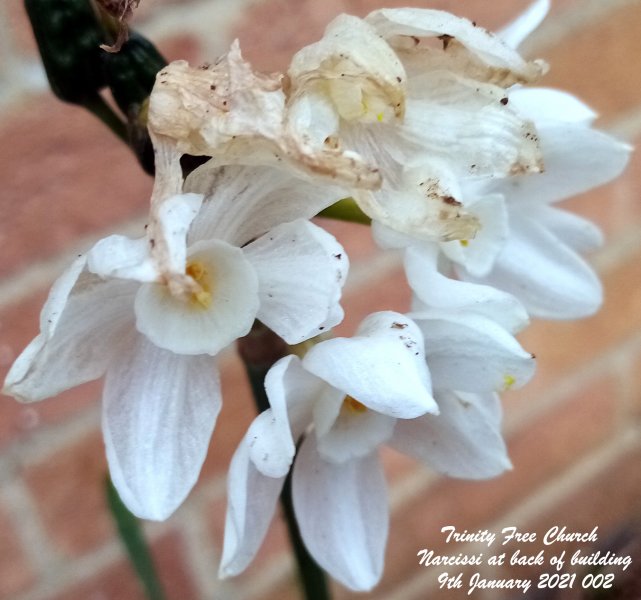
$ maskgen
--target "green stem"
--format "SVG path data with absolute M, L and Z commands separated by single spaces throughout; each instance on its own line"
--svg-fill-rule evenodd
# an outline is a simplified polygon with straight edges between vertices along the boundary
M 116 114 L 100 95 L 96 94 L 83 102 L 83 106 L 99 119 L 122 141 L 129 146 L 129 140 L 125 124 Z
M 260 322 L 256 321 L 250 333 L 238 341 L 238 351 L 244 363 L 258 411 L 261 412 L 269 408 L 269 404 L 264 385 L 266 374 L 275 362 L 288 354 L 288 347 L 284 341 Z M 291 470 L 286 479 L 281 495 L 281 502 L 288 531 L 297 564 L 300 581 L 306 600 L 330 600 L 330 594 L 325 573 L 318 565 L 307 550 L 300 534 L 294 511 L 291 488 Z
M 371 218 L 366 215 L 360 208 L 353 198 L 349 197 L 340 200 L 334 204 L 320 212 L 317 216 L 321 217 L 328 218 L 367 225 L 371 225 Z
M 106 477 L 106 495 L 109 508 L 116 523 L 119 535 L 125 547 L 131 563 L 144 589 L 149 600 L 165 600 L 165 594 L 156 572 L 151 554 L 143 533 L 140 522 L 127 508 L 120 498 L 110 478 Z

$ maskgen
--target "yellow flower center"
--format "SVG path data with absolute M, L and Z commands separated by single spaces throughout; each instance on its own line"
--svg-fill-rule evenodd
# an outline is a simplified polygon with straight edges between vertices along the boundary
M 185 270 L 186 274 L 192 278 L 197 285 L 195 290 L 191 292 L 191 303 L 203 308 L 209 308 L 212 301 L 212 279 L 210 273 L 202 262 L 196 261 L 188 262 Z
M 348 395 L 344 398 L 343 403 L 343 407 L 352 413 L 357 414 L 363 413 L 367 411 L 367 407 L 357 400 L 352 397 Z
M 516 378 L 510 374 L 506 374 L 505 376 L 504 374 L 504 391 L 508 391 L 516 382 Z

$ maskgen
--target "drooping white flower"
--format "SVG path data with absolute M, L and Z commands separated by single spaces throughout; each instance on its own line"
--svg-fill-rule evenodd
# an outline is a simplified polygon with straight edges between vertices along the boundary
M 460 205 L 460 179 L 472 176 L 504 176 L 516 172 L 537 172 L 541 166 L 534 131 L 530 123 L 506 106 L 504 89 L 496 84 L 496 73 L 501 71 L 500 85 L 535 79 L 543 71 L 539 63 L 527 63 L 497 38 L 467 21 L 442 12 L 419 9 L 380 10 L 362 20 L 342 14 L 331 23 L 320 41 L 297 52 L 289 69 L 288 123 L 291 129 L 306 132 L 311 144 L 349 148 L 380 167 L 384 185 L 380 191 L 354 190 L 352 194 L 366 214 L 394 229 L 428 239 L 455 239 L 472 237 L 479 223 Z M 426 42 L 430 38 L 442 38 L 444 47 L 437 49 Z
M 409 317 L 391 312 L 372 314 L 362 323 L 354 339 L 338 338 L 318 343 L 301 359 L 291 356 L 281 360 L 269 371 L 265 384 L 271 407 L 256 418 L 233 457 L 228 480 L 228 502 L 221 576 L 237 575 L 251 562 L 265 534 L 295 452 L 296 458 L 292 475 L 293 502 L 300 532 L 311 555 L 328 573 L 352 590 L 368 590 L 376 584 L 381 576 L 389 520 L 385 482 L 376 451 L 385 443 L 427 462 L 447 475 L 477 479 L 494 476 L 510 467 L 500 429 L 501 409 L 491 376 L 483 374 L 484 368 L 493 372 L 493 364 L 517 352 L 505 346 L 503 337 L 481 320 L 464 322 L 458 330 L 452 321 L 450 344 L 442 334 L 443 323 L 424 313 L 421 329 Z M 462 390 L 481 372 L 482 377 L 474 391 L 460 391 L 458 381 L 453 388 L 450 376 L 456 369 L 461 377 Z M 532 362 L 530 357 L 516 356 L 516 362 Z M 476 339 L 462 329 L 476 329 Z M 487 357 L 477 351 L 484 344 Z M 297 454 L 295 444 L 302 438 Z M 464 373 L 472 365 L 473 373 Z
M 17 359 L 6 378 L 3 391 L 23 401 L 40 400 L 105 374 L 103 398 L 103 430 L 112 479 L 128 508 L 140 517 L 161 520 L 170 515 L 183 500 L 198 477 L 221 404 L 220 388 L 214 355 L 248 330 L 257 317 L 290 343 L 297 343 L 340 321 L 343 313 L 338 303 L 347 268 L 347 256 L 332 236 L 304 219 L 333 201 L 334 191 L 292 178 L 288 172 L 264 167 L 229 167 L 200 174 L 204 203 L 198 218 L 191 224 L 203 197 L 191 192 L 166 199 L 158 215 L 168 243 L 167 259 L 173 273 L 182 274 L 182 279 L 166 278 L 167 270 L 155 270 L 152 239 L 131 240 L 115 235 L 96 244 L 86 257 L 80 257 L 54 285 L 41 315 L 41 332 Z
M 481 183 L 476 192 L 480 194 L 499 194 L 505 198 L 507 210 L 508 234 L 493 260 L 484 270 L 474 271 L 466 260 L 455 260 L 455 269 L 460 277 L 473 281 L 486 283 L 518 296 L 532 316 L 551 319 L 572 319 L 592 315 L 602 303 L 602 288 L 598 277 L 580 254 L 597 248 L 601 243 L 601 233 L 595 225 L 585 219 L 554 206 L 557 202 L 604 184 L 619 176 L 627 164 L 631 150 L 629 146 L 591 127 L 594 114 L 588 107 L 568 94 L 559 91 L 541 88 L 517 89 L 509 92 L 510 103 L 536 123 L 546 169 L 544 173 L 533 177 L 515 176 L 503 181 Z M 476 240 L 469 240 L 469 244 L 458 252 L 472 257 L 477 250 Z M 490 225 L 490 220 L 480 219 L 482 223 Z

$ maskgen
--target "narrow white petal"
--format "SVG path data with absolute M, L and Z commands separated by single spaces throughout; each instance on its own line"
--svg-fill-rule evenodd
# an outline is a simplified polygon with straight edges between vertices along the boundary
M 40 320 L 40 333 L 25 349 L 13 364 L 5 380 L 3 392 L 25 402 L 44 399 L 103 375 L 111 358 L 120 351 L 122 332 L 134 328 L 133 303 L 137 285 L 126 281 L 105 281 L 84 271 L 85 257 L 79 259 L 56 281 L 42 310 Z
M 183 501 L 197 480 L 221 404 L 221 397 L 218 373 L 212 358 L 208 356 L 181 356 L 155 346 L 142 336 L 133 333 L 128 339 L 131 348 L 121 354 L 108 370 L 103 395 L 103 430 L 111 477 L 121 497 L 130 510 L 139 517 L 155 520 L 163 520 L 170 516 Z
M 190 236 L 191 241 L 216 238 L 241 246 L 264 234 L 279 224 L 302 218 L 308 219 L 349 193 L 324 181 L 312 181 L 298 177 L 289 169 L 284 168 L 237 166 L 216 167 L 211 161 L 196 169 L 187 179 L 185 188 L 206 195 L 200 214 L 192 225 Z
M 382 573 L 389 520 L 385 479 L 376 454 L 337 465 L 326 462 L 317 454 L 313 437 L 309 437 L 302 444 L 295 464 L 293 482 L 293 500 L 300 531 L 307 548 L 319 565 L 342 584 L 355 591 L 365 591 L 371 589 L 379 580 Z
M 498 36 L 508 45 L 513 48 L 517 48 L 541 23 L 545 18 L 549 11 L 550 7 L 550 0 L 538 0 L 534 2 L 521 14 L 512 22 L 498 32 Z
M 424 244 L 409 247 L 405 256 L 405 269 L 410 286 L 425 307 L 465 313 L 473 313 L 487 317 L 511 332 L 521 331 L 529 322 L 526 310 L 515 297 L 490 286 L 465 282 L 446 277 L 437 270 L 437 261 L 438 251 L 436 246 Z
M 157 346 L 181 354 L 209 354 L 214 355 L 236 339 L 248 333 L 255 318 L 259 307 L 257 276 L 252 266 L 247 260 L 240 249 L 218 240 L 197 243 L 190 249 L 189 264 L 197 265 L 202 271 L 202 284 L 205 295 L 201 302 L 196 296 L 184 298 L 173 296 L 167 286 L 157 283 L 143 284 L 136 297 L 135 306 L 137 328 Z
M 552 121 L 590 125 L 598 115 L 589 106 L 571 94 L 557 89 L 537 87 L 538 88 L 516 87 L 509 91 L 509 99 L 513 108 L 539 125 Z
M 437 310 L 413 314 L 414 320 L 419 324 L 425 337 L 425 346 L 428 364 L 435 389 L 453 389 L 475 393 L 498 391 L 522 386 L 532 377 L 535 367 L 535 361 L 532 355 L 524 351 L 517 341 L 500 326 L 490 319 L 477 315 L 461 313 L 455 314 Z
M 566 123 L 553 125 L 542 125 L 539 129 L 541 148 L 545 163 L 545 171 L 533 177 L 525 176 L 516 176 L 498 183 L 496 190 L 505 194 L 508 201 L 537 203 L 544 202 L 553 202 L 579 194 L 606 183 L 621 174 L 629 159 L 631 147 L 603 133 L 578 124 Z
M 440 412 L 438 416 L 428 415 L 416 419 L 399 421 L 390 445 L 400 451 L 431 465 L 437 470 L 447 476 L 467 479 L 481 479 L 495 477 L 511 467 L 506 448 L 500 429 L 501 407 L 498 395 L 490 393 L 481 395 L 450 391 L 440 391 L 435 394 L 439 405 Z
M 259 471 L 270 477 L 284 477 L 289 470 L 295 454 L 295 443 L 304 430 L 311 422 L 312 409 L 316 400 L 327 386 L 312 374 L 304 370 L 298 357 L 291 355 L 278 361 L 270 368 L 265 379 L 265 388 L 271 408 L 260 414 L 250 426 L 246 438 L 251 460 Z
M 594 251 L 603 245 L 603 235 L 600 229 L 592 222 L 576 214 L 548 205 L 534 205 L 527 208 L 527 216 L 549 231 L 566 245 L 575 251 L 580 253 Z M 515 206 L 513 210 L 519 210 Z
M 303 367 L 374 411 L 398 418 L 411 418 L 437 410 L 431 394 L 430 377 L 424 363 L 423 337 L 417 326 L 406 316 L 391 311 L 372 314 L 363 322 L 354 338 L 336 338 L 319 343 L 310 350 L 303 359 Z
M 284 482 L 284 478 L 272 478 L 261 474 L 249 458 L 249 448 L 246 437 L 242 440 L 231 461 L 227 482 L 227 494 L 228 500 L 225 525 L 223 552 L 218 577 L 225 578 L 239 574 L 249 565 L 255 556 L 266 534 L 276 509 L 276 505 Z
M 554 319 L 569 319 L 585 317 L 594 313 L 602 303 L 602 290 L 601 283 L 591 267 L 572 250 L 554 235 L 539 224 L 523 216 L 511 216 L 511 236 L 495 264 L 493 271 L 484 278 L 483 282 L 515 295 L 525 306 L 529 314 L 536 317 Z M 461 272 L 466 279 L 475 280 Z
M 332 327 L 342 320 L 342 311 L 338 310 L 342 287 L 345 281 L 349 264 L 347 255 L 335 238 L 316 225 L 304 220 L 279 225 L 244 249 L 245 255 L 255 269 L 259 280 L 260 308 L 257 317 L 290 344 L 296 344 L 316 335 L 327 327 Z

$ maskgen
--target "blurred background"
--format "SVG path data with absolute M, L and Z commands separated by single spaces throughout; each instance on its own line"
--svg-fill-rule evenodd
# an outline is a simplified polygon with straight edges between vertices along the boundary
M 635 563 L 624 573 L 616 569 L 618 586 L 609 597 L 641 599 L 641 548 L 637 536 L 641 507 L 641 171 L 637 152 L 623 177 L 613 183 L 567 202 L 565 206 L 596 221 L 606 234 L 606 245 L 590 258 L 605 284 L 605 305 L 596 317 L 576 322 L 534 322 L 519 339 L 538 359 L 538 374 L 526 389 L 504 395 L 505 429 L 515 470 L 497 479 L 477 484 L 441 478 L 394 452 L 384 452 L 393 514 L 383 580 L 373 593 L 356 595 L 335 585 L 336 598 L 411 599 L 459 597 L 455 592 L 439 590 L 436 578 L 444 569 L 420 568 L 416 554 L 422 548 L 454 553 L 484 551 L 473 546 L 445 544 L 440 528 L 449 524 L 472 532 L 513 526 L 542 535 L 554 525 L 587 532 L 599 526 L 599 547 L 631 555 Z M 38 330 L 38 315 L 52 281 L 77 252 L 85 250 L 96 239 L 112 232 L 142 235 L 151 183 L 128 150 L 109 130 L 83 110 L 60 102 L 49 92 L 21 0 L 3 0 L 0 7 L 0 376 Z M 19 405 L 8 397 L 0 397 L 0 600 L 135 600 L 144 598 L 120 545 L 105 502 L 104 485 L 106 466 L 99 424 L 100 381 L 35 405 Z M 340 11 L 363 16 L 380 6 L 419 6 L 449 10 L 492 29 L 502 26 L 529 4 L 523 0 L 433 0 L 429 2 L 353 0 L 142 0 L 132 25 L 154 41 L 168 59 L 186 58 L 193 63 L 215 60 L 238 37 L 244 54 L 256 68 L 267 71 L 284 69 L 295 50 L 319 38 L 326 24 Z M 170 600 L 282 599 L 298 597 L 284 527 L 277 518 L 257 559 L 243 576 L 220 583 L 216 577 L 223 532 L 226 466 L 254 413 L 243 371 L 232 350 L 223 356 L 224 406 L 199 483 L 184 506 L 166 523 L 145 525 Z M 573 92 L 599 112 L 598 126 L 638 146 L 641 135 L 641 5 L 638 0 L 553 0 L 552 13 L 522 49 L 527 56 L 547 59 L 552 67 L 542 84 Z M 348 318 L 339 331 L 349 334 L 366 313 L 382 309 L 407 310 L 410 297 L 397 255 L 377 252 L 366 227 L 324 222 L 346 248 L 352 263 L 344 304 Z M 484 567 L 484 577 L 536 577 L 539 567 Z M 475 598 L 525 597 L 492 590 Z M 560 598 L 591 597 L 564 590 Z M 538 542 L 527 549 L 535 554 Z

